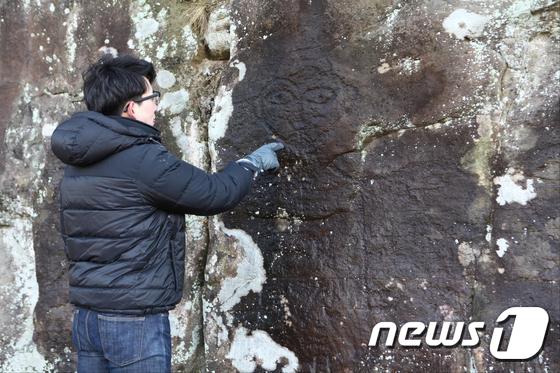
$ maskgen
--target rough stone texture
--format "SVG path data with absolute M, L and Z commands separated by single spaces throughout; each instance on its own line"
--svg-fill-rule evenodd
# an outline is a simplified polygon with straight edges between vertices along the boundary
M 171 316 L 176 371 L 252 371 L 369 372 L 375 369 L 399 371 L 560 371 L 558 282 L 560 226 L 559 43 L 559 3 L 545 0 L 464 1 L 316 0 L 206 2 L 154 1 L 21 1 L 0 2 L 0 253 L 4 259 L 0 267 L 0 371 L 73 371 L 76 362 L 70 340 L 71 307 L 67 303 L 66 261 L 58 228 L 57 186 L 63 167 L 50 152 L 49 138 L 57 123 L 82 108 L 80 72 L 100 53 L 134 53 L 152 60 L 161 73 L 158 82 L 164 97 L 158 125 L 169 148 L 184 159 L 211 171 L 274 138 L 286 142 L 279 172 L 259 177 L 251 196 L 234 211 L 211 219 L 188 217 L 188 254 L 185 298 Z M 379 321 L 444 321 L 486 321 L 480 347 L 443 349 L 367 347 L 372 327 Z M 501 362 L 490 356 L 488 347 L 495 318 L 510 306 L 541 306 L 551 318 L 544 350 L 528 362 Z M 208 16 L 208 26 L 193 33 L 189 17 L 202 7 Z
M 207 167 L 206 125 L 211 109 L 211 99 L 215 94 L 215 82 L 225 61 L 206 62 L 205 56 L 197 57 L 200 42 L 184 22 L 185 5 L 173 1 L 161 2 L 132 1 L 106 2 L 49 2 L 11 1 L 0 5 L 0 41 L 1 45 L 0 82 L 0 105 L 3 114 L 0 120 L 1 157 L 0 166 L 1 193 L 0 206 L 0 251 L 4 258 L 0 280 L 0 297 L 4 311 L 0 319 L 0 371 L 74 371 L 75 357 L 70 338 L 72 309 L 67 300 L 67 265 L 59 232 L 57 190 L 63 167 L 50 151 L 50 135 L 58 123 L 76 111 L 85 109 L 81 101 L 81 71 L 101 53 L 134 53 L 152 60 L 159 71 L 167 70 L 161 83 L 164 102 L 168 104 L 162 111 L 158 125 L 162 131 L 168 147 L 185 159 L 203 168 Z M 186 371 L 199 371 L 203 365 L 201 294 L 207 242 L 206 218 L 188 217 L 189 253 L 184 300 L 171 315 L 175 368 Z
M 244 357 L 235 344 L 240 329 L 267 333 L 273 341 L 296 355 L 301 371 L 369 371 L 373 368 L 407 371 L 422 369 L 443 371 L 529 369 L 544 371 L 558 369 L 559 355 L 553 344 L 558 335 L 558 244 L 544 226 L 553 227 L 558 215 L 558 47 L 558 4 L 547 7 L 545 2 L 427 2 L 291 1 L 285 2 L 237 1 L 232 5 L 238 39 L 235 58 L 246 65 L 246 75 L 231 89 L 233 110 L 224 135 L 217 141 L 220 159 L 233 159 L 272 137 L 286 142 L 280 173 L 260 178 L 252 196 L 232 214 L 223 215 L 224 227 L 244 231 L 262 251 L 266 280 L 259 291 L 251 291 L 234 305 L 209 311 L 206 361 L 211 369 L 223 368 L 224 357 L 265 363 L 268 346 L 254 352 L 248 343 Z M 487 326 L 479 349 L 367 348 L 372 326 L 381 321 L 417 321 L 485 321 Z M 497 362 L 487 350 L 495 318 L 502 310 L 515 305 L 543 306 L 551 316 L 550 332 L 543 353 L 533 361 L 519 363 Z M 217 254 L 216 264 L 209 262 L 208 299 L 235 282 L 246 253 L 235 244 L 225 251 L 220 240 L 209 249 Z M 497 242 L 501 237 L 509 243 L 508 251 L 500 258 Z M 220 329 L 213 324 L 229 329 L 228 338 L 216 338 Z M 285 351 L 284 370 L 290 371 L 292 362 Z M 226 73 L 223 82 L 227 86 L 236 81 Z M 222 268 L 222 273 L 214 276 L 209 267 Z M 231 343 L 228 355 L 224 355 L 224 343 Z

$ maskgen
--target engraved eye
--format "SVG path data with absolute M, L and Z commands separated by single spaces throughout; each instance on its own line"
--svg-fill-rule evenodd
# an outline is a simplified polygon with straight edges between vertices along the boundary
M 336 95 L 336 93 L 334 89 L 327 87 L 318 87 L 307 90 L 304 94 L 304 97 L 307 101 L 318 104 L 324 104 L 332 100 Z
M 264 100 L 267 105 L 278 106 L 282 106 L 289 105 L 294 102 L 297 102 L 297 87 L 293 83 L 286 79 L 276 79 L 266 88 L 264 96 Z
M 272 104 L 275 105 L 285 105 L 291 102 L 295 99 L 294 95 L 290 92 L 286 90 L 282 91 L 278 91 L 270 92 L 267 96 L 267 101 Z

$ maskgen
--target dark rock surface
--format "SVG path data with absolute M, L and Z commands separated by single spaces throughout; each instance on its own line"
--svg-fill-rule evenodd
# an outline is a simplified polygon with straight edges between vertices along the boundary
M 267 140 L 279 139 L 288 145 L 281 158 L 283 168 L 276 174 L 260 178 L 252 196 L 232 214 L 223 215 L 224 226 L 244 230 L 261 250 L 266 277 L 261 290 L 244 296 L 227 314 L 234 319 L 225 325 L 239 333 L 240 328 L 264 331 L 277 343 L 296 354 L 301 371 L 369 371 L 373 368 L 409 371 L 424 369 L 440 371 L 530 369 L 543 371 L 559 364 L 554 342 L 558 322 L 558 257 L 558 245 L 542 224 L 554 224 L 558 209 L 558 96 L 543 85 L 533 85 L 538 108 L 521 104 L 526 76 L 510 71 L 514 62 L 528 75 L 544 74 L 551 80 L 557 69 L 550 64 L 558 50 L 558 33 L 538 34 L 532 27 L 551 28 L 558 11 L 512 16 L 520 3 L 501 4 L 496 14 L 485 6 L 468 8 L 472 12 L 506 17 L 505 26 L 490 21 L 482 37 L 460 40 L 445 33 L 442 23 L 460 4 L 412 2 L 400 5 L 380 2 L 360 10 L 325 1 L 297 1 L 260 7 L 234 2 L 239 40 L 237 58 L 247 66 L 247 73 L 232 92 L 233 113 L 220 144 L 223 159 L 231 159 Z M 372 326 L 381 321 L 486 321 L 479 349 L 373 348 L 367 346 Z M 551 316 L 550 333 L 541 357 L 525 363 L 500 363 L 489 354 L 488 345 L 496 317 L 506 308 L 521 305 L 543 306 Z M 503 182 L 512 168 L 525 170 L 511 186 L 530 195 L 532 182 L 537 196 L 499 204 L 499 194 L 515 193 Z M 528 49 L 540 38 L 550 62 L 531 62 L 529 56 L 503 56 L 503 48 Z M 268 348 L 244 351 L 267 364 Z M 240 353 L 232 365 L 241 370 L 250 366 Z M 497 240 L 507 240 L 510 250 L 500 258 Z

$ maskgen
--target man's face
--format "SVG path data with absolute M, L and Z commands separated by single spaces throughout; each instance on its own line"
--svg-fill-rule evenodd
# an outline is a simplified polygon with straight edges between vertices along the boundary
M 155 122 L 155 112 L 158 108 L 156 101 L 159 98 L 155 98 L 145 100 L 140 102 L 129 101 L 127 109 L 122 115 L 142 122 L 149 125 L 153 126 Z M 146 91 L 142 94 L 141 98 L 147 97 L 153 95 L 153 90 L 152 86 L 146 78 L 147 87 Z

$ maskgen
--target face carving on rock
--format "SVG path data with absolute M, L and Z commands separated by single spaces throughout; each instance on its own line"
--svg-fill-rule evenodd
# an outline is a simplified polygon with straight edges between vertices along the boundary
M 333 74 L 329 79 L 314 78 L 322 75 L 319 67 L 307 66 L 301 71 L 292 74 L 286 78 L 278 78 L 273 80 L 271 84 L 264 89 L 261 94 L 261 102 L 264 114 L 272 122 L 288 122 L 287 125 L 295 130 L 304 129 L 314 125 L 321 125 L 325 120 L 327 114 L 337 96 L 337 90 L 341 88 L 336 86 L 337 76 Z
M 262 87 L 258 96 L 254 110 L 260 122 L 277 138 L 284 141 L 297 155 L 312 158 L 321 157 L 321 153 L 338 152 L 327 144 L 340 142 L 341 138 L 337 135 L 341 130 L 348 131 L 347 125 L 339 120 L 345 115 L 345 107 L 348 102 L 348 94 L 353 92 L 353 88 L 347 84 L 329 67 L 318 64 L 306 64 L 302 66 L 295 66 L 285 74 L 281 73 L 267 80 Z

